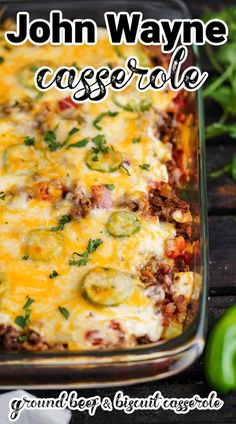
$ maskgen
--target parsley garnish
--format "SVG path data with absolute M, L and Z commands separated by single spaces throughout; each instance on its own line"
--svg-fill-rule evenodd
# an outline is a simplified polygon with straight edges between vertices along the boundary
M 99 160 L 98 155 L 101 153 L 108 153 L 110 147 L 106 146 L 106 142 L 107 143 L 106 139 L 104 135 L 98 135 L 93 138 L 92 137 L 92 142 L 94 143 L 96 147 L 92 147 L 92 150 L 94 154 L 92 158 L 93 161 L 97 161 Z
M 115 185 L 113 184 L 105 184 L 105 187 L 110 190 L 114 190 L 115 189 Z
M 73 128 L 72 128 L 69 132 L 67 136 L 63 142 L 60 146 L 61 147 L 65 146 L 73 135 L 79 131 L 79 129 L 75 127 Z
M 141 165 L 138 166 L 142 169 L 148 171 L 150 170 L 150 164 L 145 163 Z
M 23 308 L 25 311 L 25 315 L 17 316 L 15 320 L 15 323 L 19 326 L 23 328 L 27 326 L 28 325 L 31 314 L 31 312 L 30 305 L 35 301 L 28 296 L 25 304 L 23 307 Z
M 65 224 L 69 223 L 72 219 L 73 218 L 69 215 L 64 215 L 59 219 L 58 224 L 58 225 L 54 227 L 51 227 L 50 231 L 60 231 L 64 229 Z
M 140 143 L 141 139 L 141 137 L 137 137 L 139 138 L 133 138 L 132 141 L 133 144 Z
M 101 239 L 89 239 L 89 240 L 86 251 L 81 254 L 76 252 L 73 253 L 73 255 L 76 255 L 80 257 L 80 259 L 76 259 L 69 260 L 69 265 L 72 266 L 76 266 L 74 265 L 80 266 L 84 266 L 88 264 L 86 263 L 92 259 L 89 256 L 89 254 L 95 252 L 97 249 L 103 242 Z
M 29 146 L 34 145 L 35 143 L 35 137 L 33 136 L 26 136 L 24 140 L 24 143 Z
M 59 124 L 57 124 L 52 130 L 48 130 L 44 135 L 44 141 L 46 141 L 48 145 L 48 147 L 50 151 L 54 151 L 58 149 L 60 146 L 59 141 L 58 143 L 56 135 L 56 131 L 58 128 Z
M 5 194 L 3 191 L 0 191 L 0 200 L 5 200 L 6 195 Z
M 113 117 L 117 116 L 119 112 L 113 111 L 115 112 L 109 111 L 107 112 L 101 113 L 101 114 L 97 116 L 97 118 L 93 121 L 93 125 L 96 129 L 101 130 L 102 130 L 102 127 L 99 125 L 98 124 L 103 118 L 107 116 L 109 117 Z
M 125 167 L 124 163 L 123 163 L 119 166 L 125 170 L 128 176 L 132 176 L 131 175 L 129 171 L 127 167 L 126 169 L 126 165 Z
M 72 128 L 65 139 L 62 143 L 59 143 L 57 139 L 56 132 L 58 128 L 59 124 L 57 124 L 52 130 L 48 130 L 44 135 L 44 141 L 46 141 L 48 145 L 48 147 L 50 151 L 54 151 L 65 146 L 73 135 L 80 130 L 77 128 Z
M 59 306 L 58 309 L 61 314 L 66 318 L 64 319 L 68 319 L 70 314 L 69 315 L 69 311 L 64 307 Z
M 59 275 L 56 270 L 53 270 L 51 274 L 49 276 L 50 279 L 52 279 L 58 276 Z
M 29 256 L 28 255 L 24 255 L 22 258 L 22 260 L 28 260 Z
M 20 335 L 17 339 L 18 342 L 21 343 L 25 342 L 27 338 L 27 336 L 25 335 Z
M 1 65 L 4 61 L 5 60 L 4 57 L 0 56 L 0 63 Z
M 89 138 L 85 138 L 75 143 L 71 144 L 70 143 L 67 147 L 67 149 L 74 147 L 79 148 L 84 147 L 88 144 L 89 140 Z

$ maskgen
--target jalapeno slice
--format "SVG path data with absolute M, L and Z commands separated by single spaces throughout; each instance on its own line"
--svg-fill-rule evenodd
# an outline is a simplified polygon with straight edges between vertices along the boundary
M 24 256 L 28 257 L 34 261 L 48 262 L 56 257 L 60 254 L 62 250 L 62 246 L 63 238 L 61 234 L 53 232 L 49 230 L 43 229 L 37 229 L 32 231 L 31 231 L 26 239 L 24 247 Z
M 126 111 L 140 113 L 150 110 L 152 106 L 151 98 L 147 92 L 140 93 L 135 90 L 129 91 L 131 90 L 117 93 L 119 92 L 114 93 L 112 98 L 115 105 L 121 108 Z
M 129 236 L 135 233 L 140 230 L 141 226 L 141 222 L 140 221 L 134 213 L 127 211 L 117 211 L 113 213 L 112 213 L 107 224 L 107 229 L 110 234 L 115 237 L 122 237 Z
M 24 88 L 32 90 L 37 90 L 34 83 L 34 78 L 35 74 L 40 67 L 45 66 L 51 66 L 51 64 L 44 62 L 39 62 L 36 64 L 32 63 L 25 66 L 21 68 L 20 72 L 18 77 L 20 85 Z
M 111 148 L 109 148 L 107 152 L 94 153 L 91 149 L 88 153 L 87 153 L 85 161 L 87 166 L 91 169 L 96 171 L 103 172 L 113 172 L 115 171 L 121 166 L 122 162 L 122 154 L 119 152 Z
M 27 146 L 23 144 L 17 144 L 9 147 L 4 151 L 3 156 L 3 167 L 4 171 L 8 174 L 23 175 L 29 175 L 36 171 L 39 168 L 41 160 L 43 159 L 43 153 L 39 150 L 32 146 Z
M 131 296 L 133 289 L 133 278 L 128 274 L 117 270 L 112 268 L 106 268 L 98 267 L 90 270 L 85 276 L 82 281 L 81 288 L 81 292 L 84 298 L 90 302 L 97 305 L 102 306 L 115 306 L 120 304 L 126 300 Z

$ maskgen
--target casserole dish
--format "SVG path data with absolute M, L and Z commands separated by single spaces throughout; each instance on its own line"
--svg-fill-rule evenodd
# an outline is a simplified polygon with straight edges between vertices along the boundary
M 63 351 L 58 350 L 27 352 L 20 351 L 8 353 L 2 351 L 0 366 L 2 384 L 4 387 L 23 386 L 80 387 L 97 386 L 137 382 L 160 378 L 177 372 L 189 365 L 199 354 L 203 350 L 205 328 L 207 271 L 206 244 L 206 213 L 204 156 L 202 111 L 200 95 L 198 92 L 196 96 L 192 96 L 188 104 L 189 110 L 184 113 L 194 116 L 195 126 L 191 127 L 188 145 L 188 188 L 183 194 L 190 205 L 193 218 L 193 268 L 194 284 L 196 288 L 201 288 L 198 294 L 192 299 L 188 307 L 184 330 L 180 336 L 168 341 L 123 346 L 116 348 L 107 348 L 103 350 L 96 349 L 79 351 L 75 350 Z M 57 8 L 61 9 L 65 17 L 93 18 L 100 27 L 104 26 L 103 15 L 106 10 L 123 11 L 141 10 L 145 18 L 151 18 L 154 14 L 158 18 L 183 18 L 187 16 L 184 8 L 179 2 L 171 1 L 167 6 L 161 3 L 148 3 L 144 6 L 139 3 L 128 3 L 118 2 L 112 7 L 105 2 L 99 4 L 99 12 L 96 7 L 96 2 L 77 3 L 72 1 L 68 6 L 57 4 Z M 31 17 L 48 17 L 49 11 L 55 8 L 53 3 L 40 2 L 37 6 L 30 2 L 23 3 L 11 2 L 6 7 L 4 18 L 15 17 L 15 13 L 20 10 L 30 11 Z M 39 238 L 39 233 L 34 233 L 27 242 L 27 248 L 24 254 L 24 259 L 34 259 L 34 244 L 31 239 Z M 84 280 L 83 285 L 87 297 L 91 298 L 91 289 L 88 293 L 88 281 Z M 24 308 L 28 312 L 33 299 L 28 298 Z M 60 311 L 67 320 L 68 310 L 61 306 Z M 8 151 L 4 166 L 8 168 L 10 155 Z M 114 223 L 110 223 L 109 232 L 114 234 Z M 139 230 L 140 223 L 135 220 L 135 232 Z M 26 317 L 18 316 L 17 324 L 23 321 Z M 88 157 L 87 162 L 89 168 L 94 166 Z M 91 253 L 95 250 L 89 246 L 86 253 Z M 57 232 L 59 226 L 54 226 L 50 228 Z M 58 223 L 63 227 L 68 222 Z M 44 252 L 41 252 L 42 261 L 44 261 Z M 79 262 L 72 258 L 70 262 Z M 53 142 L 50 137 L 47 141 Z M 100 165 L 97 159 L 95 164 Z M 101 301 L 98 294 L 96 298 Z M 51 254 L 50 250 L 47 255 Z

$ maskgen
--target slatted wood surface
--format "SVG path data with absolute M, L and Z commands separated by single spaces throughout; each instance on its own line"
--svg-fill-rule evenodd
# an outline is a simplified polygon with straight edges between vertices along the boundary
M 236 185 L 229 177 L 225 176 L 216 181 L 208 181 L 208 194 L 210 242 L 210 272 L 209 327 L 210 329 L 226 308 L 236 302 Z M 94 417 L 90 417 L 87 413 L 74 412 L 71 424 L 88 423 L 102 424 L 108 422 L 127 424 L 179 423 L 202 423 L 207 424 L 212 422 L 226 424 L 236 422 L 236 392 L 224 398 L 224 407 L 219 411 L 195 411 L 185 415 L 177 415 L 172 412 L 161 411 L 139 411 L 129 416 L 121 412 L 104 413 L 99 409 Z M 196 363 L 183 373 L 170 379 L 159 382 L 142 384 L 123 388 L 124 393 L 133 397 L 146 397 L 157 390 L 161 391 L 164 396 L 171 397 L 190 397 L 196 394 L 207 396 L 210 390 L 205 383 L 202 357 Z M 236 142 L 225 137 L 217 140 L 211 140 L 207 142 L 207 171 L 210 172 L 230 161 L 236 150 Z M 214 0 L 187 1 L 194 17 L 199 17 L 206 8 L 214 9 L 236 3 L 234 1 L 223 0 L 219 1 Z M 80 390 L 77 396 L 113 396 L 117 389 Z M 211 121 L 218 117 L 218 110 L 206 104 L 206 115 Z M 58 396 L 59 391 L 48 391 L 32 391 L 34 395 L 46 397 Z M 210 68 L 203 53 L 202 66 L 205 70 Z

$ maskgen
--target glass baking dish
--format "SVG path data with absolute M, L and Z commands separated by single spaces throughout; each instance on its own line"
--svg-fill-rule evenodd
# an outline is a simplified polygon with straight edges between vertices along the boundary
M 203 349 L 207 323 L 206 317 L 207 297 L 208 264 L 207 251 L 207 218 L 205 156 L 203 110 L 201 94 L 199 90 L 193 97 L 190 107 L 190 112 L 194 114 L 195 122 L 194 134 L 191 135 L 190 146 L 191 163 L 190 170 L 190 186 L 186 195 L 186 199 L 190 204 L 194 219 L 194 234 L 197 250 L 194 255 L 194 272 L 201 276 L 202 284 L 200 297 L 194 309 L 197 313 L 192 313 L 190 308 L 188 319 L 188 326 L 182 335 L 169 341 L 150 344 L 128 349 L 116 350 L 68 352 L 14 353 L 0 352 L 0 388 L 30 387 L 65 388 L 71 388 L 111 386 L 156 380 L 176 374 L 190 365 L 201 353 Z M 104 26 L 104 20 L 103 15 L 105 11 L 142 11 L 144 18 L 166 18 L 170 19 L 179 18 L 188 18 L 189 14 L 183 3 L 179 0 L 151 1 L 117 1 L 112 3 L 108 0 L 94 1 L 74 1 L 62 2 L 44 1 L 36 2 L 32 1 L 0 1 L 3 10 L 2 19 L 15 16 L 18 11 L 29 11 L 32 18 L 48 18 L 51 9 L 63 10 L 63 15 L 68 18 L 91 18 L 95 20 L 98 26 Z M 195 48 L 190 53 L 190 61 L 197 62 L 197 52 Z

